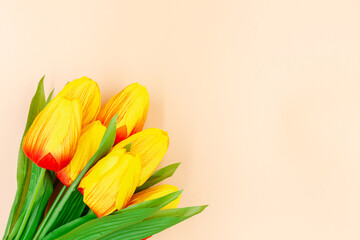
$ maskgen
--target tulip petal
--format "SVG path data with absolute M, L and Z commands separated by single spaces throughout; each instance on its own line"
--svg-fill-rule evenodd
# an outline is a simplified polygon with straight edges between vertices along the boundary
M 69 187 L 79 174 L 91 158 L 96 152 L 106 131 L 106 127 L 102 125 L 100 121 L 96 121 L 91 123 L 84 127 L 74 156 L 68 165 L 64 168 L 56 173 L 57 176 L 62 183 Z
M 78 79 L 69 82 L 57 96 L 57 97 L 61 97 L 78 98 L 82 104 L 83 110 L 83 126 L 93 121 L 97 116 L 100 110 L 101 104 L 101 99 L 99 87 L 97 83 L 89 78 L 84 76 Z
M 122 174 L 122 180 L 120 183 L 120 189 L 127 189 L 127 191 L 118 191 L 117 197 L 116 200 L 116 207 L 118 210 L 124 208 L 134 193 L 139 183 L 141 171 L 141 165 L 140 156 L 136 155 L 134 158 L 132 154 L 125 154 L 126 158 L 122 164 L 124 165 L 124 170 Z M 131 186 L 131 188 L 130 188 L 126 186 Z
M 135 154 L 139 154 L 141 159 L 142 169 L 139 186 L 145 183 L 147 179 L 151 176 L 163 158 L 168 148 L 169 144 L 169 138 L 167 132 L 160 129 L 154 128 L 144 130 L 133 135 L 114 146 L 113 150 L 118 150 L 123 148 L 130 143 L 132 143 L 130 152 Z

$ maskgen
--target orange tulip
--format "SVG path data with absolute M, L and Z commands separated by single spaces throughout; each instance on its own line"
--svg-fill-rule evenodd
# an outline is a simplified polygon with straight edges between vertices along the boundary
M 28 158 L 41 167 L 54 171 L 58 171 L 66 166 L 72 158 L 75 152 L 79 136 L 80 136 L 82 119 L 82 108 L 78 99 L 70 99 L 66 97 L 57 97 L 50 102 L 39 114 L 34 121 L 24 138 L 23 145 L 23 149 Z
M 99 120 L 106 126 L 107 126 L 112 118 L 116 114 L 118 114 L 117 124 L 117 128 L 115 144 L 125 139 L 131 135 L 142 130 L 145 122 L 149 107 L 149 96 L 146 88 L 136 83 L 130 85 L 117 94 L 111 98 L 107 104 L 102 108 L 97 118 Z
M 79 140 L 78 146 L 74 156 L 68 165 L 64 168 L 56 173 L 56 175 L 63 184 L 69 187 L 80 173 L 94 154 L 95 154 L 99 147 L 106 130 L 106 127 L 102 125 L 100 121 L 96 121 L 89 124 L 82 130 L 82 134 Z
M 95 166 L 90 169 L 81 181 L 78 188 L 80 192 L 84 195 L 84 201 L 95 214 L 99 217 L 107 215 L 126 206 L 138 185 L 140 175 L 141 167 L 140 159 L 138 155 L 135 156 L 130 153 L 126 153 L 125 148 L 117 151 L 113 151 L 105 157 L 95 164 Z

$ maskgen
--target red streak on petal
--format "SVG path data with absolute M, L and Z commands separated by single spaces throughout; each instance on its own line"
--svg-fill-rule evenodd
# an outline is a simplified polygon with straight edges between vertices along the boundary
M 63 168 L 62 170 L 61 170 L 57 172 L 56 173 L 57 178 L 65 185 L 68 187 L 70 187 L 72 179 L 71 181 L 71 179 L 68 175 L 66 171 L 65 172 Z
M 60 170 L 61 169 L 59 164 L 56 160 L 51 153 L 49 153 L 46 155 L 37 162 L 36 164 L 40 167 L 50 170 L 55 171 L 55 172 Z
M 127 127 L 125 126 L 121 126 L 123 127 L 118 128 L 116 132 L 116 137 L 114 145 L 115 145 L 128 137 L 127 134 Z

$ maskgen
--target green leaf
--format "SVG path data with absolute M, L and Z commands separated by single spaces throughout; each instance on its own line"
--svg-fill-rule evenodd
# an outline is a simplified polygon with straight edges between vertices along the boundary
M 32 170 L 32 163 L 26 156 L 22 149 L 23 138 L 20 147 L 18 156 L 17 179 L 17 190 L 11 211 L 9 217 L 3 240 L 4 239 L 7 239 L 11 231 L 18 219 L 22 211 L 28 192 L 30 181 L 31 174 Z M 36 92 L 32 99 L 29 111 L 26 125 L 23 136 L 24 137 L 34 120 L 43 108 L 45 104 L 45 99 L 44 86 L 43 84 L 44 76 L 39 82 Z
M 45 107 L 52 99 L 52 97 L 55 89 L 53 89 L 49 95 L 45 103 Z
M 26 226 L 34 206 L 36 202 L 39 198 L 43 189 L 40 187 L 43 185 L 47 170 L 46 169 L 42 169 L 40 174 L 34 187 L 32 191 L 30 187 L 29 190 L 28 195 L 21 214 L 12 231 L 9 236 L 9 239 L 13 239 L 18 240 L 22 239 L 22 234 Z
M 172 217 L 166 217 L 164 218 L 160 218 L 144 221 L 134 225 L 124 228 L 118 230 L 97 239 L 102 240 L 115 240 L 117 239 L 122 240 L 126 239 L 127 240 L 141 240 L 148 237 L 160 232 L 182 221 L 178 218 Z
M 42 239 L 50 232 L 56 228 L 61 220 L 62 219 L 57 217 L 63 212 L 66 207 L 66 205 L 71 204 L 71 196 L 75 190 L 77 192 L 77 188 L 81 180 L 88 170 L 98 161 L 109 153 L 115 141 L 116 133 L 116 127 L 117 115 L 115 115 L 110 122 L 98 149 L 97 151 L 74 181 L 68 189 L 58 204 L 53 204 L 44 220 L 41 224 L 34 238 L 34 240 L 38 239 Z
M 142 185 L 137 188 L 135 192 L 136 193 L 146 189 L 168 178 L 172 176 L 178 167 L 181 163 L 180 162 L 178 163 L 172 164 L 165 167 L 154 172 L 152 176 Z
M 26 234 L 31 234 L 31 227 L 35 227 L 35 231 L 37 227 L 38 226 L 30 225 L 29 224 L 30 221 L 35 221 L 37 217 L 41 216 L 41 215 L 45 209 L 48 200 L 52 192 L 52 183 L 50 175 L 48 171 L 47 171 L 44 178 L 45 180 L 40 183 L 39 191 L 38 192 L 34 201 L 33 207 L 34 208 L 30 210 L 31 212 L 30 216 L 27 222 L 25 222 L 24 231 L 27 231 L 29 232 Z M 22 211 L 17 222 L 15 224 L 13 228 L 13 229 L 9 235 L 9 239 L 12 239 L 19 234 L 19 230 L 21 226 L 25 220 L 24 220 L 27 210 L 31 208 L 31 205 L 32 195 L 29 195 L 27 198 Z M 35 187 L 34 185 L 29 188 L 29 193 L 33 193 L 35 190 L 36 185 Z M 45 201 L 45 203 L 42 210 L 40 207 L 43 200 Z M 21 239 L 26 239 L 23 235 Z M 26 230 L 26 226 L 27 227 L 29 228 Z M 39 216 L 36 215 L 39 214 Z
M 130 152 L 131 146 L 132 146 L 132 142 L 123 147 L 126 149 L 126 152 Z
M 67 234 L 57 239 L 60 240 L 86 240 L 95 239 L 103 236 L 114 231 L 125 227 L 130 226 L 145 219 L 155 213 L 159 209 L 153 208 L 140 208 L 142 209 L 137 209 L 120 213 L 116 215 L 110 215 L 95 219 L 91 220 L 76 228 Z
M 24 136 L 32 124 L 36 117 L 41 111 L 44 108 L 45 104 L 45 100 L 44 83 L 43 85 L 44 77 L 45 77 L 44 75 L 40 81 L 39 81 L 37 89 L 35 94 L 31 102 L 29 113 L 26 126 Z
M 175 211 L 166 210 L 162 210 L 155 214 L 147 220 L 140 222 L 128 227 L 118 229 L 106 235 L 97 239 L 106 240 L 114 240 L 118 239 L 135 240 L 140 240 L 158 233 L 187 219 L 193 216 L 202 212 L 207 206 L 200 206 L 198 207 L 193 207 L 173 209 Z
M 197 206 L 182 208 L 166 209 L 159 211 L 150 217 L 149 219 L 164 217 L 172 217 L 189 218 L 201 212 L 206 208 L 208 207 L 208 205 L 205 205 L 201 206 Z
M 110 215 L 116 215 L 129 211 L 146 208 L 153 208 L 158 210 L 162 208 L 171 202 L 176 199 L 181 195 L 182 191 L 176 191 L 178 192 L 171 193 L 165 196 L 161 197 L 157 199 L 149 200 L 123 209 L 113 213 Z M 89 215 L 79 218 L 60 227 L 56 229 L 47 235 L 44 239 L 45 240 L 57 239 L 57 238 L 62 236 L 66 234 L 81 225 L 93 219 L 97 218 L 95 214 L 91 211 L 90 211 Z
M 28 209 L 33 207 L 32 197 L 37 186 L 38 180 L 42 174 L 43 168 L 40 167 L 28 160 L 31 164 L 31 169 L 30 180 L 27 194 L 25 202 L 23 205 L 21 213 L 8 238 L 11 239 L 15 236 L 25 239 L 24 235 L 22 235 L 22 228 L 24 228 L 24 231 L 28 231 L 28 236 L 32 233 L 31 238 L 34 232 L 32 229 L 35 226 L 29 226 L 29 230 L 25 229 L 23 225 L 28 226 L 28 222 L 22 223 L 28 220 L 25 213 Z M 37 206 L 36 204 L 40 204 L 38 199 L 44 196 L 50 196 L 53 190 L 52 186 L 48 185 L 44 189 L 44 183 L 40 183 L 43 191 L 39 193 L 36 197 L 34 206 L 37 207 L 37 213 L 33 212 L 33 209 L 30 209 L 32 215 L 37 215 L 42 218 L 42 214 L 46 207 L 46 204 L 42 204 Z M 45 94 L 40 98 L 42 99 L 35 107 L 39 113 L 43 109 L 47 103 L 45 101 Z M 53 172 L 47 171 L 50 177 L 51 183 L 53 179 Z M 43 84 L 41 83 L 40 92 L 44 92 Z M 48 100 L 51 99 L 53 92 L 49 94 Z M 27 128 L 28 130 L 32 124 L 27 124 Z M 32 119 L 29 120 L 33 122 L 36 116 Z M 20 234 L 22 236 L 16 236 Z M 46 176 L 44 179 L 46 180 Z
M 117 212 L 111 213 L 115 215 L 119 213 L 120 212 L 137 209 L 144 208 L 156 208 L 160 209 L 164 207 L 179 197 L 183 191 L 184 190 L 180 190 L 169 194 L 159 198 L 150 200 L 133 205 L 123 209 Z
M 21 239 L 26 240 L 31 240 L 36 231 L 36 230 L 44 215 L 47 204 L 52 192 L 53 188 L 52 178 L 49 170 L 46 173 L 45 179 L 40 188 L 42 191 L 37 198 L 36 202 L 30 216 L 29 220 L 28 220 Z
M 56 224 L 54 224 L 53 229 L 55 229 L 59 227 L 80 217 L 86 206 L 86 205 L 83 201 L 83 195 L 78 191 L 73 191 L 68 201 L 64 206 L 63 211 L 62 211 L 57 215 Z
M 50 233 L 42 240 L 50 240 L 57 239 L 61 237 L 79 226 L 89 221 L 97 218 L 95 214 L 91 214 L 79 218 L 61 226 Z

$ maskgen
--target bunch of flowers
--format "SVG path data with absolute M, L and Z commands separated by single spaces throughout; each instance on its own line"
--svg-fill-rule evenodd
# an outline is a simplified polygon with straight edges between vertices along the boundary
M 142 130 L 146 119 L 149 107 L 149 96 L 145 87 L 135 83 L 128 86 L 113 97 L 101 108 L 100 90 L 96 82 L 84 76 L 68 83 L 60 93 L 52 99 L 52 92 L 46 100 L 45 96 L 42 77 L 31 103 L 24 135 L 19 152 L 17 176 L 18 188 L 3 239 L 9 240 L 28 239 L 42 240 L 59 239 L 83 240 L 98 239 L 145 239 L 203 211 L 206 206 L 178 208 L 182 191 L 171 185 L 156 185 L 173 174 L 180 163 L 175 163 L 156 171 L 169 146 L 169 138 L 167 132 L 156 128 Z

